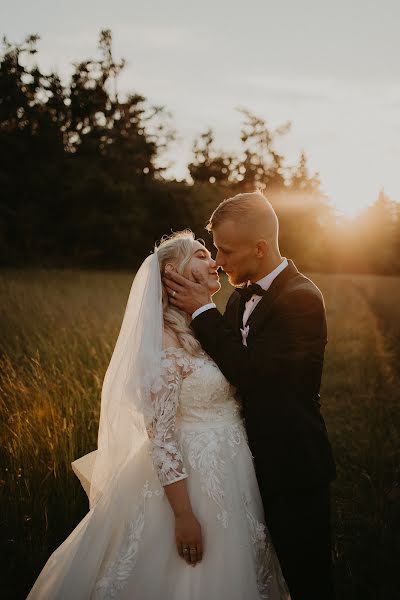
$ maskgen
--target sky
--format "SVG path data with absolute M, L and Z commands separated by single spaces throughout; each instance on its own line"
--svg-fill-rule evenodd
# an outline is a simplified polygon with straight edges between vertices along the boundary
M 61 2 L 46 0 L 7 2 L 0 0 L 1 18 L 0 33 L 13 42 L 21 42 L 28 33 L 40 34 L 38 62 L 43 69 L 54 69 L 67 79 L 73 62 L 96 56 L 99 31 L 111 28 L 115 58 L 125 58 L 128 63 L 119 81 L 120 93 L 135 92 L 143 94 L 151 103 L 165 106 L 172 114 L 172 124 L 179 135 L 168 156 L 174 161 L 173 173 L 179 178 L 187 176 L 185 166 L 190 159 L 193 139 L 210 127 L 214 129 L 217 147 L 227 151 L 239 149 L 241 116 L 236 107 L 245 107 L 266 120 L 272 129 L 290 120 L 293 127 L 277 147 L 293 165 L 302 150 L 306 152 L 311 170 L 319 172 L 323 189 L 340 212 L 352 216 L 373 202 L 381 188 L 394 200 L 400 201 L 400 4 L 397 0 L 279 0 L 248 0 L 241 2 L 218 0 L 197 2 L 174 0 L 115 0 L 111 2 L 88 0 Z

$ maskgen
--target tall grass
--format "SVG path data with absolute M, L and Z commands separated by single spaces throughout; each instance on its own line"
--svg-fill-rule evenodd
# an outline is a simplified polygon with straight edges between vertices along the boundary
M 117 337 L 132 279 L 128 274 L 108 273 L 35 271 L 26 273 L 8 271 L 0 280 L 0 419 L 0 479 L 2 567 L 7 567 L 3 578 L 10 598 L 23 598 L 29 584 L 50 553 L 86 513 L 88 508 L 85 495 L 71 469 L 70 462 L 96 447 L 102 381 Z
M 374 311 L 377 307 L 369 304 L 364 293 L 360 292 L 364 277 L 332 276 L 315 276 L 314 280 L 324 293 L 327 306 L 329 331 L 322 389 L 323 410 L 333 446 L 338 468 L 338 478 L 333 487 L 333 506 L 335 545 L 335 570 L 338 599 L 398 598 L 397 567 L 400 551 L 399 488 L 398 467 L 400 459 L 399 434 L 400 398 L 399 371 L 393 355 L 388 349 L 387 338 Z M 400 286 L 398 286 L 398 296 L 391 298 L 391 315 L 399 314 Z M 384 303 L 391 284 L 389 279 L 387 292 L 382 277 L 381 298 Z
M 87 499 L 70 466 L 70 462 L 96 447 L 102 381 L 118 334 L 133 276 L 126 272 L 36 271 L 7 271 L 0 278 L 0 470 L 1 534 L 2 598 L 23 599 L 48 556 L 66 537 L 88 510 Z M 396 470 L 399 460 L 397 437 L 399 392 L 398 373 L 388 330 L 381 319 L 391 310 L 389 322 L 398 314 L 400 293 L 394 278 L 380 279 L 380 293 L 373 296 L 371 285 L 366 293 L 365 279 L 334 276 L 314 276 L 314 280 L 324 293 L 328 312 L 329 336 L 322 388 L 323 411 L 333 444 L 339 475 L 333 487 L 334 494 L 335 570 L 338 598 L 345 600 L 395 598 L 398 586 L 394 580 L 396 552 L 400 553 L 396 528 L 398 524 L 398 485 Z M 225 283 L 217 298 L 218 305 L 222 309 L 231 290 Z M 383 308 L 379 298 L 386 299 L 390 292 L 393 301 Z M 390 290 L 386 295 L 385 280 Z

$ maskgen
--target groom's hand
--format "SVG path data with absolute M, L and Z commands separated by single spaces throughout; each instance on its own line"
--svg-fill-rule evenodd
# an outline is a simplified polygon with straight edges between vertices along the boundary
M 206 281 L 203 274 L 193 269 L 192 273 L 197 282 L 194 282 L 179 274 L 174 271 L 166 271 L 163 280 L 165 286 L 168 294 L 170 303 L 179 309 L 184 311 L 190 315 L 196 310 L 202 306 L 211 302 L 211 295 Z

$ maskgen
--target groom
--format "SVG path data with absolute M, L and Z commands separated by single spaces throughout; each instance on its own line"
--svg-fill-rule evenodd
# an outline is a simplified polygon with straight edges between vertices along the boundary
M 324 421 L 320 411 L 319 393 L 327 333 L 324 301 L 320 290 L 306 277 L 299 272 L 293 262 L 281 256 L 278 243 L 278 221 L 272 206 L 260 192 L 237 195 L 222 202 L 211 216 L 206 229 L 212 232 L 216 255 L 216 266 L 224 269 L 232 286 L 238 286 L 229 298 L 224 315 L 220 314 L 201 279 L 194 283 L 177 274 L 171 273 L 164 279 L 172 304 L 192 315 L 192 327 L 204 350 L 212 357 L 228 380 L 238 389 L 243 406 L 246 427 L 264 507 L 266 522 L 293 600 L 331 600 L 333 596 L 331 561 L 330 483 L 336 476 L 335 464 Z

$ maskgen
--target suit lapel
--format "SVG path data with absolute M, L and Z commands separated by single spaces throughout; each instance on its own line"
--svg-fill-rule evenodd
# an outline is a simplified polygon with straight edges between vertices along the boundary
M 300 273 L 299 272 L 291 259 L 288 260 L 288 265 L 273 281 L 267 292 L 261 299 L 251 314 L 246 324 L 249 325 L 249 336 L 254 333 L 258 326 L 265 318 L 271 308 L 273 303 L 288 280 Z
M 236 328 L 238 332 L 243 326 L 242 322 L 243 318 L 243 313 L 241 310 L 241 300 L 239 292 L 236 292 L 237 296 L 236 302 L 235 305 L 235 322 Z

